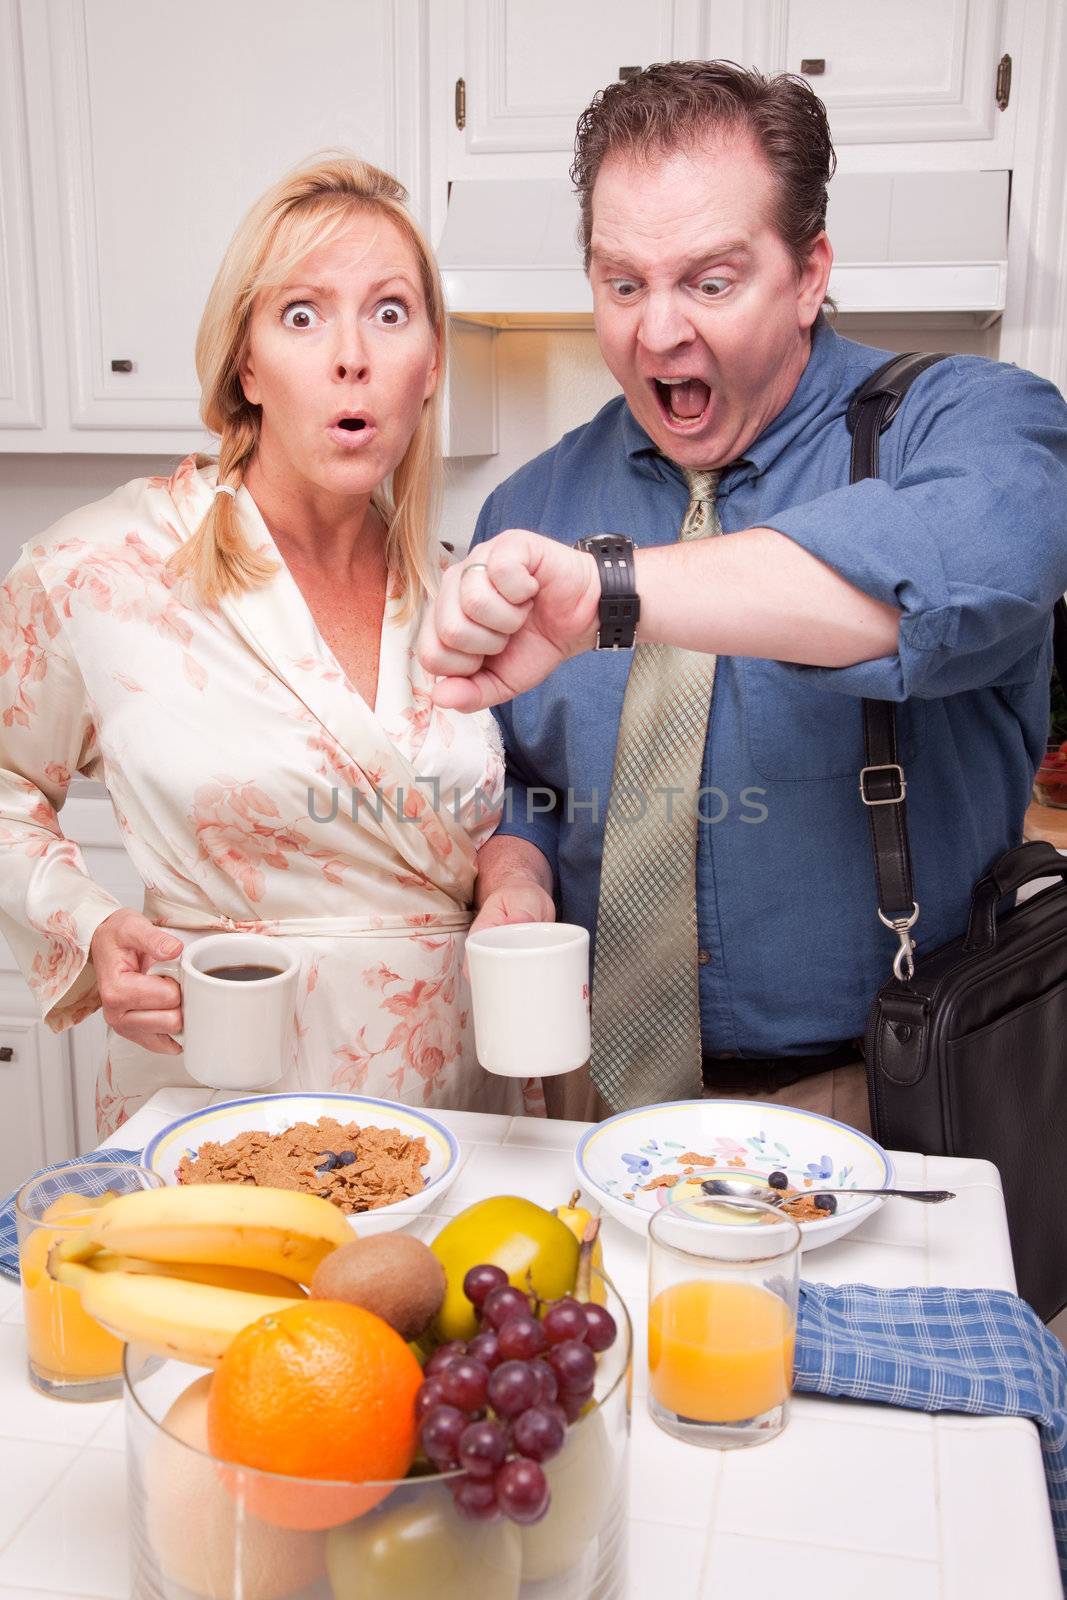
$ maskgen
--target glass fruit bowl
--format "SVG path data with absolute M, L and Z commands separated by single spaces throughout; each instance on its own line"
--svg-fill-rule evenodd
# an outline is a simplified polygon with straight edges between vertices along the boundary
M 623 1591 L 626 1557 L 625 1509 L 630 1418 L 632 1331 L 628 1311 L 609 1280 L 603 1279 L 603 1298 L 619 1330 L 614 1344 L 599 1356 L 593 1401 L 567 1432 L 563 1450 L 544 1467 L 552 1495 L 544 1520 L 526 1527 L 508 1520 L 470 1521 L 455 1509 L 451 1485 L 462 1473 L 436 1473 L 362 1484 L 288 1477 L 221 1462 L 206 1451 L 206 1411 L 210 1374 L 198 1367 L 160 1357 L 133 1343 L 124 1352 L 132 1600 L 368 1600 L 555 1600 L 618 1600 Z M 426 1213 L 407 1230 L 429 1242 L 449 1218 Z
M 1057 745 L 1049 745 L 1035 777 L 1033 789 L 1034 797 L 1040 804 L 1059 809 L 1067 809 L 1067 741 Z

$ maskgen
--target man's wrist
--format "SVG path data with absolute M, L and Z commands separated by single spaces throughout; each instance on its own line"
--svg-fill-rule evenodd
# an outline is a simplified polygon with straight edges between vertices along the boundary
M 477 908 L 502 887 L 516 888 L 532 884 L 551 898 L 553 891 L 553 872 L 551 864 L 543 852 L 532 842 L 518 836 L 496 833 L 478 850 L 478 868 L 474 889 L 474 902 Z

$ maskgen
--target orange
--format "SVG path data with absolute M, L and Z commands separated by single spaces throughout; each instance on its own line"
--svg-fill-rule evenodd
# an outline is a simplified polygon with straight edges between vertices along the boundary
M 332 1480 L 329 1486 L 309 1484 L 306 1491 L 292 1482 L 237 1473 L 227 1474 L 228 1485 L 256 1516 L 281 1527 L 308 1529 L 332 1527 L 368 1510 L 390 1491 L 382 1482 L 404 1477 L 413 1460 L 416 1444 L 414 1398 L 423 1378 L 420 1365 L 402 1337 L 378 1316 L 358 1306 L 329 1301 L 312 1301 L 266 1315 L 242 1330 L 229 1346 L 212 1378 L 208 1407 L 208 1439 L 212 1454 L 224 1461 L 293 1479 Z M 362 1490 L 349 1486 L 363 1483 L 376 1485 Z

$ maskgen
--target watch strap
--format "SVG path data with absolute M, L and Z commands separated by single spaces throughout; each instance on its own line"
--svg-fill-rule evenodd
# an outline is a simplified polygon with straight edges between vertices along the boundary
M 597 649 L 632 649 L 635 643 L 636 628 L 640 613 L 640 601 L 636 591 L 636 576 L 633 541 L 626 536 L 613 534 L 599 534 L 577 540 L 576 548 L 594 555 L 602 581 L 598 617 Z

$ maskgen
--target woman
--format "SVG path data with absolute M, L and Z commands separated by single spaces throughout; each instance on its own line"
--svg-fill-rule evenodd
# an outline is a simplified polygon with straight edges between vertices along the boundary
M 0 925 L 52 1028 L 63 1030 L 102 1006 L 110 1037 L 97 1091 L 98 1131 L 109 1133 L 160 1086 L 191 1081 L 182 1069 L 180 992 L 173 979 L 149 969 L 181 948 L 173 935 L 249 929 L 286 938 L 302 956 L 293 1056 L 279 1089 L 346 1089 L 433 1105 L 521 1111 L 520 1086 L 482 1072 L 474 1059 L 461 964 L 478 848 L 498 819 L 503 767 L 491 720 L 435 710 L 414 649 L 419 610 L 440 566 L 430 537 L 440 477 L 439 406 L 444 359 L 444 306 L 438 270 L 393 178 L 355 159 L 329 158 L 291 176 L 267 193 L 239 226 L 210 293 L 196 342 L 204 425 L 220 438 L 218 462 L 189 457 L 170 478 L 139 479 L 66 518 L 23 550 L 0 595 Z M 56 816 L 75 771 L 106 783 L 129 853 L 145 882 L 145 915 L 126 909 L 88 878 L 78 850 L 62 836 Z

